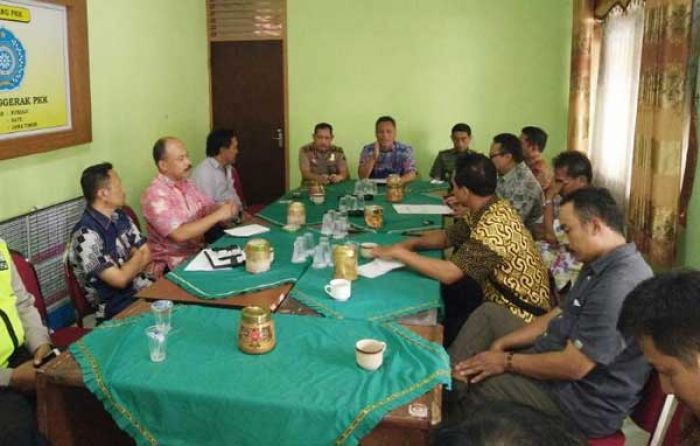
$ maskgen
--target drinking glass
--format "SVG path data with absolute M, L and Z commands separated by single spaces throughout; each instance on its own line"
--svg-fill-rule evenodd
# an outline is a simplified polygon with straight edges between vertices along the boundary
M 155 325 L 147 328 L 145 332 L 148 339 L 150 361 L 157 362 L 163 362 L 166 358 L 166 349 L 167 333 L 157 326 Z
M 153 313 L 156 326 L 162 331 L 166 333 L 171 329 L 171 317 L 173 305 L 172 301 L 166 300 L 159 300 L 152 303 L 151 306 L 152 313 Z

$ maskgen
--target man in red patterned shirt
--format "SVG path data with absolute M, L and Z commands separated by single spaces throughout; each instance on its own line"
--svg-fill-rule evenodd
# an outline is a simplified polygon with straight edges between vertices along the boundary
M 166 268 L 170 270 L 187 258 L 197 253 L 205 245 L 204 234 L 215 225 L 227 222 L 239 212 L 237 206 L 231 202 L 224 202 L 218 205 L 199 191 L 188 178 L 192 170 L 192 165 L 183 142 L 175 137 L 163 137 L 156 142 L 153 149 L 153 156 L 159 172 L 141 196 L 141 206 L 144 217 L 147 223 L 148 239 L 152 255 L 152 273 L 157 277 L 163 274 Z

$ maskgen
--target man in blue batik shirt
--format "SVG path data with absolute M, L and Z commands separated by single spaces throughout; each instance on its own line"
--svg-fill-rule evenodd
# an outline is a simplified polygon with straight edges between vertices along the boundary
M 375 130 L 377 141 L 364 146 L 360 156 L 360 163 L 358 169 L 358 176 L 363 179 L 368 178 L 384 179 L 391 174 L 398 174 L 404 184 L 416 179 L 416 165 L 413 148 L 396 140 L 396 122 L 391 116 L 382 116 L 376 121 Z
M 153 279 L 143 271 L 151 261 L 151 254 L 146 241 L 133 222 L 121 208 L 125 205 L 126 196 L 119 177 L 110 163 L 103 163 L 86 168 L 82 173 L 81 184 L 87 206 L 80 220 L 74 228 L 71 236 L 68 259 L 78 281 L 85 290 L 89 301 L 96 308 L 98 320 L 110 319 L 134 301 L 134 294 L 153 283 Z

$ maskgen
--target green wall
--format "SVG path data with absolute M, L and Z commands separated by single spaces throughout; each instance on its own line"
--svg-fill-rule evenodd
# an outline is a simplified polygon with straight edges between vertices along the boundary
M 32 206 L 43 207 L 81 195 L 78 177 L 85 166 L 103 161 L 112 161 L 125 183 L 130 204 L 138 206 L 139 196 L 155 173 L 150 150 L 157 137 L 167 134 L 182 137 L 197 161 L 203 157 L 203 142 L 209 127 L 209 94 L 205 7 L 204 0 L 93 0 L 88 2 L 88 19 L 93 131 L 93 143 L 0 162 L 0 189 L 2 193 L 0 220 L 28 212 Z
M 687 228 L 683 233 L 681 237 L 678 262 L 679 265 L 696 268 L 700 268 L 700 174 L 700 163 L 696 172 L 692 196 L 688 215 Z
M 700 170 L 700 163 L 698 163 L 695 175 L 693 190 L 689 207 L 686 229 L 681 230 L 679 245 L 679 252 L 677 260 L 678 265 L 700 269 Z M 700 123 L 696 123 L 696 130 L 700 135 Z M 700 87 L 700 72 L 698 78 L 698 87 Z M 697 113 L 700 115 L 700 108 Z
M 398 120 L 399 140 L 414 145 L 421 174 L 426 176 L 437 151 L 450 147 L 449 130 L 455 122 L 465 121 L 473 127 L 473 148 L 485 152 L 495 134 L 506 131 L 517 133 L 522 126 L 530 124 L 542 126 L 551 134 L 545 156 L 549 157 L 565 148 L 567 119 L 571 21 L 571 0 L 439 0 L 358 0 L 352 1 L 306 0 L 288 2 L 288 61 L 290 136 L 290 185 L 298 184 L 300 177 L 297 164 L 298 147 L 309 141 L 315 122 L 328 121 L 335 126 L 336 144 L 344 147 L 349 156 L 352 173 L 355 177 L 360 146 L 374 140 L 374 122 L 379 115 L 390 114 Z

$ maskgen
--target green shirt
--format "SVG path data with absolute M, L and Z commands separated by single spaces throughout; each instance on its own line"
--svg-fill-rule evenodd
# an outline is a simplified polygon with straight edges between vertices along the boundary
M 438 153 L 435 159 L 432 167 L 430 171 L 430 177 L 438 180 L 447 181 L 451 181 L 453 175 L 456 167 L 456 161 L 459 155 L 463 153 L 469 153 L 472 151 L 468 147 L 466 151 L 461 152 L 454 148 L 443 150 Z

